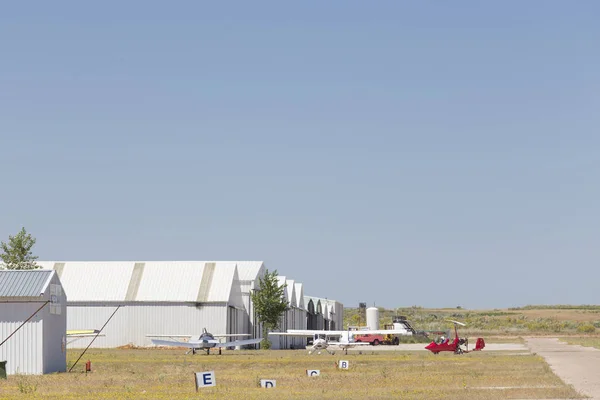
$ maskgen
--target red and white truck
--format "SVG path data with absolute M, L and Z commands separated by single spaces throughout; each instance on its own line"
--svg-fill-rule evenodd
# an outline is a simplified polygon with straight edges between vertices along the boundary
M 398 331 L 402 331 L 401 333 L 389 334 L 369 334 L 359 335 L 361 334 L 354 335 L 354 340 L 357 342 L 365 342 L 375 346 L 380 344 L 391 345 L 398 345 L 400 341 L 399 336 L 408 336 L 420 334 L 420 332 L 415 331 L 408 321 L 405 316 L 398 316 L 393 318 L 393 324 L 385 324 L 385 329 Z

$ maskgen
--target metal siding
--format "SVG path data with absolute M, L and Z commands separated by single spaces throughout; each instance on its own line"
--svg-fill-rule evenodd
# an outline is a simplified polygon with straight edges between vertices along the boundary
M 143 275 L 141 279 L 137 294 L 136 301 L 150 301 L 195 302 L 198 296 L 198 292 L 205 267 L 205 262 L 172 262 L 146 262 Z
M 251 292 L 251 285 L 247 283 L 240 282 L 240 295 L 243 306 L 247 315 L 247 319 L 244 321 L 243 328 L 243 333 L 253 334 L 253 317 L 250 292 Z
M 42 313 L 38 313 L 8 340 L 0 349 L 0 360 L 7 360 L 7 374 L 43 374 L 43 320 L 41 317 Z M 0 337 L 5 338 L 13 332 L 32 314 L 40 307 L 42 303 L 32 302 L 34 303 L 0 303 Z
M 306 329 L 306 312 L 300 308 L 295 308 L 295 329 L 299 329 L 303 330 Z M 294 348 L 306 348 L 306 338 L 300 337 L 301 338 L 296 338 L 296 342 L 294 344 Z
M 2 270 L 0 273 L 0 297 L 39 297 L 43 292 L 47 285 L 47 281 L 54 272 L 53 271 L 37 270 Z
M 67 299 L 65 291 L 61 289 L 61 295 L 57 297 L 60 305 L 61 314 L 54 314 L 50 312 L 50 305 L 48 305 L 42 310 L 43 314 L 43 373 L 66 372 L 66 350 L 63 352 L 63 340 L 66 340 Z M 58 274 L 54 274 L 50 282 L 52 284 L 62 286 Z M 49 290 L 45 297 L 49 300 Z
M 336 315 L 334 320 L 336 325 L 336 329 L 340 330 L 344 329 L 343 324 L 343 320 L 344 308 L 342 303 L 336 301 Z
M 204 305 L 197 307 L 193 304 L 167 303 L 131 303 L 123 306 L 119 309 L 103 331 L 104 337 L 99 337 L 92 343 L 92 348 L 112 348 L 131 344 L 135 346 L 149 346 L 153 344 L 145 335 L 150 334 L 200 335 L 205 327 L 214 334 L 227 333 L 227 308 L 226 304 L 218 305 Z M 68 305 L 67 329 L 100 329 L 115 309 L 117 305 L 108 305 L 102 306 L 89 304 L 85 305 Z M 68 348 L 85 348 L 90 342 L 92 338 L 83 338 L 70 344 Z
M 296 307 L 291 307 L 283 314 L 279 321 L 278 331 L 284 332 L 289 329 L 306 329 L 306 312 Z M 302 337 L 284 336 L 270 336 L 269 338 L 272 344 L 272 349 L 290 349 L 292 348 L 297 349 L 306 347 L 306 338 Z
M 289 325 L 292 325 L 287 329 L 304 329 L 300 320 L 301 316 L 304 312 L 300 309 L 294 306 L 291 311 L 291 319 Z M 291 341 L 290 346 L 296 349 L 300 348 L 304 348 L 306 345 L 306 339 L 302 337 L 292 337 Z

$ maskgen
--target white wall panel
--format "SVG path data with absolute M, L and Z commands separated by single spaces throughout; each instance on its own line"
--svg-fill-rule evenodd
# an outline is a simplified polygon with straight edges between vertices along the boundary
M 46 305 L 41 311 L 43 320 L 43 352 L 44 356 L 43 365 L 43 373 L 66 372 L 66 350 L 63 346 L 63 340 L 66 340 L 67 297 L 64 290 L 59 289 L 55 294 L 57 302 L 55 303 L 54 312 L 52 312 L 50 305 Z M 53 274 L 51 285 L 61 285 L 57 275 Z M 45 294 L 47 297 L 50 293 Z
M 197 307 L 193 304 L 149 303 L 135 303 L 125 305 L 119 309 L 103 331 L 104 337 L 98 337 L 91 346 L 95 348 L 112 348 L 132 344 L 136 346 L 149 346 L 153 344 L 145 335 L 150 334 L 201 335 L 203 327 L 213 334 L 220 334 L 227 333 L 228 325 L 228 313 L 226 305 L 208 305 Z M 116 305 L 102 306 L 69 305 L 68 308 L 67 329 L 100 329 L 115 309 Z M 77 341 L 69 345 L 70 348 L 81 348 L 87 346 L 91 340 L 86 338 Z
M 7 361 L 6 369 L 8 374 L 43 374 L 43 325 L 41 314 L 38 314 L 29 321 L 6 342 L 0 349 L 0 360 Z M 32 314 L 43 304 L 41 303 L 0 303 L 0 338 L 5 339 L 12 333 Z

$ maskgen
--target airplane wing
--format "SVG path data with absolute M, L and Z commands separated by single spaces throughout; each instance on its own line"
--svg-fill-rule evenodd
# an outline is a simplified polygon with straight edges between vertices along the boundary
M 93 337 L 97 337 L 95 336 L 101 337 L 105 337 L 105 334 L 67 334 L 66 336 L 69 338 L 76 338 Z
M 367 345 L 371 345 L 370 343 L 366 342 L 333 342 L 332 341 L 328 342 L 329 345 L 346 346 L 354 346 Z
M 66 337 L 71 340 L 67 340 L 67 344 L 71 344 L 75 342 L 80 339 L 88 337 L 105 337 L 105 334 L 91 334 L 87 333 L 85 334 L 67 334 Z
M 388 329 L 390 330 L 383 329 L 385 330 L 365 330 L 349 331 L 349 335 L 351 336 L 360 335 L 369 335 L 367 334 L 376 335 L 389 335 L 387 334 L 396 335 L 407 335 L 407 331 L 405 330 L 394 330 Z
M 195 335 L 171 335 L 157 334 L 147 334 L 146 337 L 161 337 L 180 338 L 190 338 Z M 196 336 L 200 336 L 198 335 L 196 335 Z
M 377 334 L 383 335 L 392 334 L 397 334 L 399 335 L 406 334 L 406 330 L 393 330 L 389 329 L 377 330 L 359 330 L 337 331 L 315 330 L 291 330 L 291 329 L 284 333 L 290 336 L 312 336 L 315 334 L 321 334 L 331 336 L 337 336 L 348 335 L 352 336 L 356 335 Z M 283 334 L 278 332 L 269 332 L 270 335 Z
M 246 345 L 257 344 L 261 342 L 262 341 L 261 337 L 256 339 L 251 339 L 235 341 L 229 342 L 219 343 L 214 346 L 218 348 L 241 346 Z
M 214 334 L 213 337 L 244 337 L 251 336 L 251 334 Z
M 305 337 L 313 337 L 314 334 L 312 333 L 300 333 L 280 332 L 268 332 L 268 335 L 281 336 L 286 336 Z
M 88 329 L 84 330 L 67 330 L 66 332 L 66 336 L 69 337 L 80 337 L 81 335 L 90 336 L 94 336 L 100 332 L 99 330 L 95 329 Z
M 196 348 L 200 348 L 199 344 L 195 343 L 182 342 L 176 341 L 161 340 L 157 339 L 151 339 L 152 343 L 159 346 L 170 346 L 179 347 Z
M 151 337 L 160 338 L 188 338 L 197 337 L 200 335 L 181 335 L 161 334 L 146 334 L 146 338 L 147 337 L 153 338 Z M 251 334 L 223 334 L 219 335 L 211 335 L 216 338 L 227 337 L 238 337 L 251 336 Z
M 312 336 L 315 334 L 325 334 L 331 336 L 339 336 L 349 331 L 340 331 L 312 330 L 302 330 L 288 329 L 286 332 L 289 334 L 305 335 Z M 277 332 L 269 332 L 269 334 L 272 334 Z

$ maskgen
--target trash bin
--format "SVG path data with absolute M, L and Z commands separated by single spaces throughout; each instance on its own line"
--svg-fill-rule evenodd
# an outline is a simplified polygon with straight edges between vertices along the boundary
M 0 361 L 0 379 L 7 379 L 6 366 L 7 361 Z

